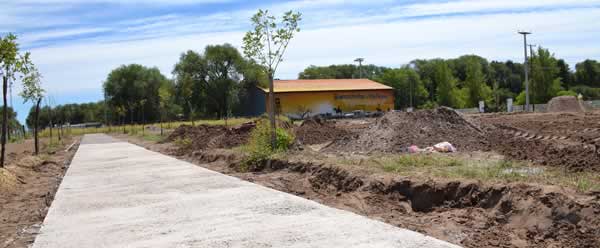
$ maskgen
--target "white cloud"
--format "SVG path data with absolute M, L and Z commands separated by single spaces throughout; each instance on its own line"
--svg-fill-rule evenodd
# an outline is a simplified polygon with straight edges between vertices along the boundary
M 399 66 L 418 58 L 449 58 L 467 54 L 477 54 L 489 59 L 502 60 L 510 59 L 522 61 L 522 38 L 515 32 L 520 29 L 532 30 L 531 42 L 548 48 L 558 56 L 572 63 L 587 58 L 600 59 L 600 53 L 597 42 L 600 38 L 600 8 L 582 8 L 600 2 L 589 0 L 574 1 L 543 0 L 517 1 L 513 0 L 499 1 L 495 0 L 474 2 L 465 0 L 439 3 L 411 4 L 392 9 L 390 1 L 371 3 L 364 1 L 345 1 L 339 0 L 304 1 L 266 6 L 277 14 L 286 9 L 299 9 L 303 14 L 302 32 L 291 42 L 289 51 L 276 76 L 280 78 L 295 78 L 299 72 L 309 65 L 324 65 L 344 63 L 352 63 L 355 57 L 365 57 L 368 63 L 389 66 Z M 112 24 L 98 27 L 83 26 L 66 29 L 47 30 L 39 33 L 27 33 L 21 38 L 28 43 L 62 37 L 112 30 L 109 35 L 64 42 L 59 41 L 50 45 L 33 49 L 31 54 L 44 76 L 44 84 L 51 94 L 76 94 L 80 92 L 100 92 L 103 81 L 111 70 L 123 64 L 135 63 L 158 67 L 166 76 L 171 76 L 171 71 L 181 52 L 191 49 L 201 52 L 206 45 L 228 43 L 240 47 L 244 31 L 249 28 L 249 18 L 256 10 L 239 9 L 230 12 L 223 11 L 201 16 L 188 16 L 178 13 L 174 13 L 128 20 L 118 20 Z M 412 16 L 439 15 L 426 18 L 412 18 Z M 476 13 L 472 15 L 449 15 L 452 13 Z M 544 11 L 535 11 L 540 6 L 545 6 Z M 68 18 L 57 18 L 64 22 Z
M 355 57 L 365 57 L 368 63 L 392 66 L 399 66 L 417 58 L 452 57 L 474 53 L 493 59 L 508 59 L 521 60 L 522 46 L 521 37 L 515 32 L 521 27 L 521 23 L 529 23 L 529 27 L 536 32 L 531 37 L 532 43 L 539 44 L 549 48 L 560 57 L 583 58 L 589 56 L 598 56 L 598 49 L 591 42 L 577 47 L 551 38 L 556 36 L 577 38 L 583 28 L 588 31 L 586 38 L 600 39 L 600 23 L 594 22 L 595 18 L 600 15 L 600 9 L 586 10 L 577 9 L 551 12 L 489 15 L 476 17 L 460 16 L 430 19 L 402 21 L 391 23 L 367 24 L 315 29 L 302 31 L 291 44 L 290 49 L 277 76 L 283 78 L 293 78 L 304 68 L 309 65 L 326 65 L 336 63 L 351 63 Z M 176 36 L 122 42 L 102 43 L 86 43 L 34 49 L 32 54 L 46 76 L 47 85 L 54 90 L 62 92 L 96 88 L 100 89 L 101 83 L 110 70 L 122 64 L 139 63 L 149 66 L 157 66 L 165 75 L 169 75 L 180 53 L 189 49 L 200 51 L 208 44 L 218 44 L 228 42 L 239 47 L 244 32 L 212 32 L 214 33 Z

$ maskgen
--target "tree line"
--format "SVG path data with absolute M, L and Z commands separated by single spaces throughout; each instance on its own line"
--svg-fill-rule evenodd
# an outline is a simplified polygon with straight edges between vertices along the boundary
M 159 68 L 151 68 L 136 64 L 124 65 L 112 71 L 104 82 L 103 86 L 108 112 L 106 117 L 108 122 L 115 124 L 146 123 L 177 119 L 214 118 L 226 118 L 230 116 L 242 115 L 248 107 L 247 100 L 251 92 L 258 85 L 265 84 L 266 77 L 261 67 L 252 61 L 244 58 L 235 47 L 228 44 L 207 46 L 202 53 L 190 50 L 182 53 L 179 60 L 174 66 L 172 72 L 174 78 L 170 79 L 160 73 Z
M 514 98 L 517 104 L 523 104 L 525 100 L 524 85 L 524 64 L 511 61 L 490 61 L 477 55 L 465 55 L 454 59 L 417 59 L 399 68 L 393 68 L 370 65 L 360 67 L 355 65 L 310 66 L 298 75 L 300 79 L 320 79 L 325 78 L 334 79 L 356 78 L 361 74 L 368 78 L 393 87 L 396 95 L 396 109 L 402 109 L 408 107 L 428 108 L 441 105 L 457 108 L 469 108 L 478 106 L 478 101 L 484 101 L 489 110 L 494 111 L 504 110 L 506 98 Z M 530 77 L 531 101 L 536 104 L 545 103 L 555 96 L 580 94 L 587 99 L 600 99 L 600 63 L 594 60 L 586 60 L 576 65 L 573 71 L 563 59 L 558 59 L 547 49 L 541 47 L 532 53 L 530 60 Z
M 46 106 L 41 108 L 39 119 L 41 127 L 47 127 L 52 123 L 56 124 L 98 122 L 114 124 L 148 123 L 172 120 L 192 120 L 196 118 L 222 118 L 245 115 L 252 102 L 252 92 L 258 86 L 267 87 L 268 77 L 263 67 L 251 60 L 244 58 L 236 48 L 228 44 L 207 46 L 202 52 L 188 51 L 181 54 L 172 71 L 172 79 L 164 75 L 157 69 L 135 64 L 119 66 L 109 74 L 103 85 L 106 100 L 94 103 L 60 105 L 52 108 Z M 484 101 L 491 112 L 505 109 L 506 98 L 514 98 L 516 104 L 524 103 L 524 64 L 511 61 L 491 61 L 476 55 L 465 55 L 454 59 L 417 59 L 399 68 L 393 68 L 366 64 L 360 68 L 354 65 L 309 66 L 299 73 L 299 79 L 341 79 L 365 77 L 395 88 L 397 110 L 409 107 L 428 108 L 439 106 L 448 106 L 456 108 L 466 108 L 477 107 L 479 101 Z M 540 48 L 533 52 L 530 72 L 531 102 L 536 104 L 545 103 L 554 96 L 582 94 L 586 99 L 600 99 L 600 63 L 594 60 L 586 60 L 576 65 L 572 71 L 564 60 L 556 58 L 548 49 Z M 26 122 L 29 127 L 33 127 L 35 107 L 32 108 Z

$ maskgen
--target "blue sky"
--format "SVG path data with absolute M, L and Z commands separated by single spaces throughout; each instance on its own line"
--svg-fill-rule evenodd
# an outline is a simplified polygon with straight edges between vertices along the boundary
M 244 32 L 250 28 L 249 18 L 260 8 L 279 14 L 288 9 L 303 12 L 302 31 L 290 45 L 289 51 L 276 76 L 280 78 L 295 78 L 305 66 L 350 63 L 357 57 L 364 57 L 367 63 L 396 67 L 403 65 L 416 58 L 451 58 L 466 54 L 477 54 L 493 60 L 523 60 L 522 40 L 516 30 L 530 30 L 535 33 L 530 37 L 531 43 L 545 46 L 574 67 L 575 63 L 587 58 L 600 60 L 600 0 L 449 0 L 445 1 L 385 0 L 376 1 L 342 0 L 253 1 L 249 0 L 0 0 L 0 35 L 10 32 L 18 34 L 22 51 L 29 51 L 44 77 L 43 84 L 56 104 L 102 100 L 102 83 L 110 71 L 122 64 L 137 63 L 158 68 L 169 78 L 180 53 L 190 49 L 201 51 L 205 45 L 227 43 L 240 47 Z M 13 102 L 21 121 L 25 118 L 31 105 L 25 104 L 16 96 L 21 89 L 20 83 L 15 81 Z

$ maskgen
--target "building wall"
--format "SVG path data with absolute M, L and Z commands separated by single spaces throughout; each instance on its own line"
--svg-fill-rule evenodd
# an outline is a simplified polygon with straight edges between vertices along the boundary
M 279 100 L 278 110 L 281 114 L 295 116 L 299 116 L 306 111 L 310 111 L 311 115 L 326 113 L 335 113 L 334 108 L 339 108 L 344 112 L 351 112 L 357 110 L 361 110 L 369 112 L 374 112 L 378 110 L 387 111 L 394 109 L 394 96 L 392 90 L 365 90 L 363 91 L 343 91 L 321 92 L 302 92 L 276 93 L 276 104 Z M 267 112 L 270 106 L 266 106 Z

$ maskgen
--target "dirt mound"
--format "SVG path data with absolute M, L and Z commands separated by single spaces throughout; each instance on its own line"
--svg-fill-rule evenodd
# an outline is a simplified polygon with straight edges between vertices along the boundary
M 189 148 L 193 150 L 200 150 L 208 148 L 232 148 L 247 143 L 251 130 L 255 127 L 255 123 L 246 123 L 235 127 L 229 128 L 224 126 L 208 125 L 191 126 L 185 125 L 180 126 L 167 137 L 166 141 L 171 142 L 179 140 L 189 140 L 190 144 Z
M 294 130 L 297 141 L 302 144 L 310 145 L 321 144 L 332 141 L 339 138 L 348 136 L 352 133 L 344 129 L 336 127 L 336 121 L 330 121 L 319 118 L 313 118 L 304 121 L 301 125 Z
M 547 112 L 585 112 L 585 109 L 582 103 L 574 96 L 561 96 L 551 99 L 548 103 L 547 108 Z
M 407 113 L 403 112 L 399 113 L 395 112 L 391 112 L 378 119 L 376 123 L 372 125 L 359 135 L 354 137 L 344 137 L 335 141 L 334 144 L 327 149 L 331 151 L 341 150 L 342 151 L 358 151 L 369 152 L 373 151 L 386 152 L 405 152 L 407 147 L 414 145 L 421 147 L 425 147 L 432 146 L 440 142 L 448 141 L 457 147 L 461 151 L 489 150 L 484 133 L 478 125 L 461 114 L 449 108 L 442 107 L 432 110 L 425 110 Z

